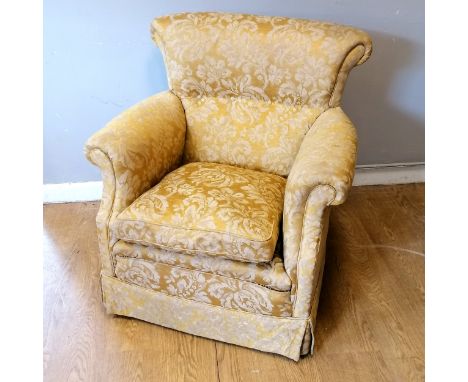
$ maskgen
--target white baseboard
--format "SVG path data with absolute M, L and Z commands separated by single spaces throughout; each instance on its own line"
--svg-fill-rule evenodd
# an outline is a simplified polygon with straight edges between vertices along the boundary
M 376 185 L 407 184 L 410 183 L 421 183 L 425 182 L 425 163 L 396 163 L 392 164 L 364 165 L 357 165 L 353 186 Z
M 95 181 L 93 182 L 65 183 L 57 184 L 47 184 L 43 185 L 43 203 L 59 203 L 74 202 L 93 201 L 100 200 L 102 195 L 102 181 Z
M 374 185 L 405 184 L 408 183 L 420 183 L 425 181 L 424 170 L 424 163 L 411 163 L 407 164 L 398 164 L 362 166 L 357 166 L 353 186 Z M 58 184 L 47 184 L 43 185 L 43 203 L 59 203 L 74 202 L 95 201 L 101 199 L 102 191 L 102 181 L 96 181 L 94 182 L 66 183 Z

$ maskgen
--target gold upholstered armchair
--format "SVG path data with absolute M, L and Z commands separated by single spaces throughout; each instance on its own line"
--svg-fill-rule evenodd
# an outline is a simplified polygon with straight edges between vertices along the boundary
M 97 218 L 103 303 L 109 313 L 133 317 L 192 334 L 286 356 L 295 360 L 313 350 L 313 331 L 325 258 L 325 247 L 330 207 L 344 202 L 353 180 L 356 151 L 356 130 L 339 105 L 346 78 L 352 68 L 366 61 L 371 51 L 371 41 L 367 34 L 354 28 L 329 23 L 289 18 L 215 13 L 183 13 L 155 19 L 152 24 L 152 37 L 162 50 L 168 74 L 169 90 L 153 96 L 128 109 L 89 139 L 85 148 L 87 158 L 101 169 L 104 187 L 101 205 Z

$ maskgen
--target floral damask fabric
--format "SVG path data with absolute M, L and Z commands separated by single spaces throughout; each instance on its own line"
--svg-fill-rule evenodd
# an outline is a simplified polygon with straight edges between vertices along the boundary
M 313 108 L 327 108 L 341 65 L 350 51 L 357 46 L 365 47 L 360 63 L 366 60 L 371 50 L 370 38 L 366 33 L 355 28 L 324 22 L 290 18 L 218 13 L 182 13 L 158 18 L 152 22 L 152 37 L 163 51 L 169 79 L 169 87 L 181 98 L 208 96 L 223 98 L 236 97 L 294 105 L 306 105 Z
M 230 259 L 251 262 L 268 262 L 272 260 L 278 236 L 280 220 L 282 215 L 285 179 L 276 175 L 215 163 L 190 163 L 170 173 L 157 185 L 140 197 L 118 216 L 112 227 L 115 236 L 122 240 L 190 253 L 224 257 Z
M 354 28 L 316 21 L 233 14 L 197 13 L 160 17 L 152 23 L 152 37 L 162 49 L 168 73 L 170 91 L 153 96 L 123 113 L 86 143 L 86 156 L 102 170 L 104 184 L 103 197 L 97 218 L 103 301 L 109 313 L 131 316 L 181 331 L 286 356 L 295 360 L 311 351 L 314 343 L 313 332 L 325 257 L 325 244 L 330 206 L 343 203 L 352 184 L 356 154 L 356 131 L 339 106 L 346 79 L 352 68 L 366 61 L 371 52 L 371 41 L 367 34 Z M 283 218 L 283 253 L 273 253 Z
M 265 315 L 231 309 L 174 296 L 144 288 L 124 282 L 116 278 L 102 275 L 102 293 L 103 301 L 108 313 L 129 316 L 195 335 L 269 352 L 280 354 L 295 360 L 299 359 L 301 346 L 309 320 L 300 318 Z
M 210 273 L 139 259 L 116 257 L 115 274 L 120 280 L 146 288 L 191 300 L 243 311 L 276 316 L 291 316 L 292 309 L 289 292 L 276 291 L 257 284 Z
M 282 258 L 282 247 L 277 245 L 274 256 L 271 262 L 263 263 L 250 263 L 231 260 L 220 257 L 208 256 L 199 254 L 195 256 L 180 252 L 171 251 L 160 249 L 155 247 L 129 243 L 120 240 L 113 246 L 113 255 L 115 256 L 135 258 L 172 265 L 193 270 L 197 270 L 237 279 L 254 283 L 279 291 L 291 291 L 291 281 L 286 273 Z
M 303 138 L 318 115 L 330 106 L 339 103 L 346 78 L 352 67 L 365 61 L 370 54 L 371 44 L 367 34 L 354 28 L 323 22 L 296 19 L 236 14 L 202 13 L 186 13 L 156 18 L 152 24 L 152 36 L 163 52 L 168 73 L 169 85 L 173 92 L 181 98 L 187 118 L 187 140 L 184 157 L 186 162 L 201 161 L 225 163 L 275 173 L 284 176 L 288 174 Z
M 186 142 L 184 157 L 184 162 L 194 162 L 198 161 L 226 163 L 252 169 L 266 171 L 282 175 L 287 175 L 292 165 L 294 158 L 307 131 L 320 113 L 319 109 L 307 107 L 299 107 L 275 103 L 239 98 L 232 99 L 212 97 L 201 98 L 183 98 L 182 102 L 186 113 L 189 129 Z
M 286 185 L 283 224 L 284 261 L 286 270 L 292 281 L 292 292 L 297 314 L 308 316 L 310 309 L 310 294 L 312 290 L 312 276 L 323 230 L 325 208 L 329 205 L 339 204 L 344 202 L 352 183 L 356 157 L 356 131 L 351 122 L 340 108 L 333 108 L 328 110 L 318 118 L 313 127 L 305 137 L 294 163 Z M 304 294 L 298 294 L 302 290 Z
M 177 167 L 182 157 L 185 139 L 186 125 L 183 107 L 179 98 L 170 92 L 164 92 L 153 96 L 137 104 L 109 122 L 107 126 L 96 133 L 86 142 L 85 151 L 87 158 L 93 163 L 100 167 L 103 179 L 103 195 L 97 219 L 98 234 L 102 266 L 106 274 L 113 275 L 110 249 L 116 240 L 109 231 L 109 226 L 118 214 L 138 197 L 155 184 L 168 172 Z

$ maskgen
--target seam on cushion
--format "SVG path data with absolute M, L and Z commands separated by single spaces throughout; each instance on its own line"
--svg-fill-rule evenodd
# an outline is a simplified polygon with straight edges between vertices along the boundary
M 119 258 L 139 260 L 143 260 L 149 262 L 171 265 L 172 266 L 177 266 L 172 264 L 166 263 L 148 258 L 134 256 L 130 256 L 121 252 L 113 254 L 115 259 Z M 272 265 L 273 259 L 271 261 L 267 262 L 254 263 L 250 262 L 240 261 L 238 262 L 243 264 L 266 265 L 268 264 L 269 269 L 259 269 L 258 271 L 262 273 L 265 272 L 277 273 L 276 270 L 276 266 L 278 263 Z M 225 261 L 237 261 L 219 256 L 206 256 L 202 254 L 201 255 L 208 259 L 219 259 Z M 284 269 L 284 273 L 289 281 L 290 288 L 285 291 L 291 291 L 292 285 L 291 280 Z M 179 265 L 182 268 L 190 270 L 199 270 L 196 268 L 190 268 Z M 235 277 L 231 277 L 243 281 L 249 281 Z M 270 289 L 276 290 L 265 285 L 264 286 Z M 187 255 L 189 254 L 178 252 L 183 255 Z M 151 248 L 151 246 L 144 246 L 147 248 Z M 123 240 L 119 239 L 116 243 Z M 280 263 L 283 264 L 283 270 L 284 268 L 284 263 L 282 262 Z M 261 285 L 255 282 L 253 282 L 254 284 Z M 124 243 L 131 244 L 129 243 L 124 241 Z M 114 248 L 116 244 L 112 247 Z M 159 249 L 158 247 L 154 249 Z M 224 277 L 229 277 L 228 275 Z M 280 292 L 285 292 L 284 290 Z
M 119 238 L 115 245 L 120 241 L 127 244 L 133 244 L 142 245 L 147 248 L 153 247 L 156 249 L 160 249 L 164 250 L 168 252 L 174 252 L 180 254 L 187 255 L 191 255 L 189 256 L 200 254 L 208 258 L 216 258 L 231 261 L 237 261 L 231 259 L 220 256 L 208 256 L 201 254 L 202 250 L 186 250 L 192 252 L 188 254 L 182 249 L 174 249 L 173 251 L 169 251 L 165 249 L 157 247 L 159 246 L 164 247 L 164 245 L 157 244 L 146 242 L 145 240 L 133 239 Z M 116 256 L 127 258 L 141 259 L 150 261 L 154 261 L 150 259 L 145 259 L 141 257 L 130 256 L 125 254 L 120 253 L 115 255 Z M 271 261 L 263 261 L 256 263 L 249 261 L 240 261 L 241 263 L 254 264 L 269 264 L 273 261 L 273 257 Z M 139 244 L 140 241 L 143 244 Z M 218 254 L 222 254 L 217 252 L 216 252 Z
M 188 268 L 178 265 L 169 264 L 156 261 L 154 261 L 138 258 L 125 257 L 119 256 L 119 258 L 123 259 L 128 262 L 128 259 L 134 259 L 132 260 L 142 261 L 149 264 L 158 264 L 185 270 L 193 272 L 197 272 L 202 273 L 208 275 L 212 277 L 219 277 L 225 279 L 232 279 L 266 289 L 273 292 L 278 293 L 284 294 L 286 293 L 290 294 L 290 290 L 284 291 L 280 291 L 258 283 L 246 280 L 238 279 L 240 278 L 216 274 L 201 270 L 197 269 L 192 269 Z
M 256 240 L 251 238 L 240 235 L 235 234 L 230 232 L 197 228 L 193 228 L 176 226 L 151 222 L 144 219 L 132 218 L 117 218 L 119 222 L 142 222 L 149 225 L 157 226 L 161 227 L 181 230 L 186 231 L 197 231 L 211 233 L 224 234 L 229 236 L 247 240 L 254 243 L 263 243 L 271 241 L 274 229 L 274 224 L 271 224 L 271 229 L 268 238 L 260 240 Z
M 115 174 L 115 170 L 111 159 L 107 152 L 96 146 L 89 146 L 90 153 L 93 151 L 97 151 L 102 153 L 108 160 L 111 168 L 114 182 L 114 193 L 111 206 L 110 211 L 106 220 L 107 241 L 108 255 L 111 267 L 111 271 L 114 275 L 115 273 L 114 263 L 112 253 L 113 246 L 110 248 L 110 236 L 111 238 L 110 231 L 111 233 L 110 226 L 110 221 L 114 211 L 115 202 L 117 190 L 117 180 Z
M 114 255 L 115 257 L 133 259 L 142 260 L 153 262 L 159 262 L 165 264 L 172 265 L 168 263 L 164 263 L 160 261 L 156 261 L 149 257 L 145 257 L 131 256 L 121 252 L 114 251 L 115 243 L 113 249 L 113 253 L 116 252 Z M 251 263 L 253 262 L 238 261 L 242 264 L 266 265 L 268 264 L 270 268 L 268 269 L 259 269 L 259 272 L 275 272 L 276 265 L 281 264 L 279 263 L 272 264 L 273 260 L 267 262 Z M 237 262 L 237 260 L 227 259 L 223 257 L 219 256 L 206 256 L 201 254 L 199 255 L 203 256 L 208 259 L 220 259 L 226 261 L 230 261 Z M 128 244 L 132 244 L 141 245 L 137 243 L 132 243 L 119 238 L 118 242 L 120 241 Z M 172 251 L 182 255 L 186 255 L 188 254 L 178 251 Z M 148 246 L 144 245 L 144 247 L 151 248 L 153 245 Z M 153 247 L 156 249 L 160 249 L 162 248 Z M 166 252 L 171 252 L 170 250 Z
M 241 279 L 237 277 L 233 277 L 222 275 L 216 273 L 212 273 L 195 268 L 191 268 L 180 265 L 165 263 L 158 261 L 147 259 L 137 257 L 133 257 L 120 254 L 115 254 L 116 262 L 119 259 L 130 260 L 134 260 L 166 265 L 190 271 L 200 272 L 212 275 L 234 279 L 243 282 L 247 282 L 256 285 L 264 287 L 271 290 L 275 292 L 286 293 L 290 293 L 292 289 L 286 290 L 278 290 L 271 287 L 267 285 L 263 285 L 252 281 Z
M 214 254 L 210 256 L 217 257 L 225 257 L 229 259 L 232 259 L 247 263 L 255 263 L 253 264 L 262 263 L 266 263 L 271 261 L 273 259 L 269 260 L 259 261 L 255 261 L 248 259 L 235 256 L 230 257 L 226 257 L 227 254 L 223 253 L 206 251 L 200 250 L 194 250 L 177 248 L 155 243 L 151 243 L 147 241 L 139 239 L 120 238 L 118 239 L 126 242 L 135 243 L 141 243 L 147 246 L 153 246 L 161 248 L 167 250 L 167 249 L 172 250 L 178 252 L 182 252 L 186 253 L 190 255 L 196 255 L 197 253 L 208 254 Z
M 330 101 L 332 98 L 336 89 L 336 88 L 338 81 L 339 76 L 342 70 L 343 66 L 346 61 L 347 58 L 352 51 L 359 46 L 361 46 L 364 48 L 364 52 L 363 56 L 365 55 L 366 49 L 365 45 L 362 43 L 357 43 L 348 50 L 343 59 L 337 72 L 335 81 L 326 106 L 330 107 Z
M 310 197 L 315 190 L 317 188 L 322 186 L 329 187 L 333 190 L 334 194 L 334 198 L 326 204 L 329 206 L 333 203 L 333 201 L 336 196 L 336 189 L 332 186 L 328 184 L 319 184 L 315 186 L 310 192 L 306 203 L 304 209 L 302 221 L 301 232 L 301 237 L 298 251 L 297 255 L 296 268 L 296 281 L 295 279 L 296 287 L 295 294 L 296 298 L 294 299 L 293 306 L 293 315 L 296 305 L 298 292 L 299 290 L 299 266 L 302 253 L 303 240 L 304 236 L 304 230 L 307 207 L 308 207 L 310 201 Z M 321 232 L 323 228 L 323 224 L 321 222 Z M 321 235 L 319 241 L 319 243 L 321 239 Z M 318 248 L 316 254 L 319 249 L 319 245 Z
M 165 293 L 161 291 L 157 291 L 134 284 L 125 281 L 118 278 L 104 275 L 104 277 L 115 280 L 119 282 L 127 285 L 131 287 L 135 287 L 143 290 L 150 293 L 161 294 L 167 297 L 171 298 L 175 298 L 184 301 L 192 303 L 203 304 L 208 305 L 214 308 L 232 311 L 238 313 L 247 314 L 257 316 L 261 316 L 266 318 L 270 318 L 274 320 L 278 319 L 282 320 L 295 321 L 302 321 L 306 322 L 308 320 L 303 318 L 298 317 L 282 316 L 275 316 L 267 314 L 244 311 L 212 304 L 200 301 L 195 300 L 191 300 L 175 295 L 170 295 Z

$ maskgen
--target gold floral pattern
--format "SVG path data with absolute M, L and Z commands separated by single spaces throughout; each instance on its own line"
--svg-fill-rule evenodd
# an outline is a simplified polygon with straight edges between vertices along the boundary
M 328 110 L 319 117 L 312 128 L 306 136 L 297 155 L 287 182 L 283 218 L 283 225 L 284 263 L 287 272 L 292 281 L 292 292 L 296 311 L 303 316 L 310 314 L 310 295 L 313 283 L 312 277 L 323 230 L 325 210 L 327 206 L 339 204 L 344 202 L 352 184 L 356 157 L 356 131 L 351 122 L 340 108 L 333 108 Z M 300 290 L 305 292 L 300 296 L 296 296 Z
M 98 235 L 102 266 L 106 274 L 113 275 L 110 249 L 116 240 L 109 230 L 110 225 L 117 215 L 143 193 L 154 185 L 167 173 L 178 166 L 182 156 L 185 139 L 186 125 L 183 107 L 179 98 L 170 92 L 164 92 L 153 96 L 137 104 L 109 122 L 107 126 L 96 133 L 86 142 L 85 151 L 87 158 L 101 169 L 103 180 L 103 192 L 101 204 L 97 219 Z
M 143 288 L 133 284 L 125 282 L 114 277 L 102 276 L 102 291 L 103 301 L 108 313 L 133 317 L 170 328 L 196 335 L 263 351 L 280 354 L 295 360 L 299 360 L 301 346 L 309 320 L 301 318 L 273 316 L 231 309 L 170 295 L 147 288 Z
M 139 198 L 120 214 L 115 221 L 112 230 L 119 239 L 190 253 L 224 257 L 229 259 L 252 262 L 268 262 L 272 260 L 279 230 L 279 225 L 282 214 L 285 179 L 279 176 L 231 166 L 213 163 L 192 163 L 181 167 L 167 175 L 161 182 Z
M 354 28 L 324 22 L 276 17 L 218 13 L 183 13 L 155 19 L 152 24 L 152 37 L 163 51 L 168 73 L 169 85 L 173 92 L 181 98 L 187 118 L 187 137 L 184 157 L 186 162 L 203 161 L 224 163 L 284 175 L 288 175 L 303 138 L 319 114 L 329 107 L 338 105 L 347 75 L 352 67 L 365 61 L 371 52 L 371 43 L 367 34 Z
M 329 206 L 343 203 L 351 186 L 356 156 L 356 131 L 339 106 L 347 77 L 352 68 L 365 62 L 371 53 L 371 40 L 366 33 L 351 27 L 315 21 L 235 14 L 193 13 L 161 17 L 152 22 L 152 36 L 163 51 L 171 90 L 151 97 L 125 112 L 87 142 L 85 155 L 102 170 L 104 185 L 103 196 L 97 220 L 102 281 L 103 301 L 109 313 L 126 315 L 197 335 L 283 355 L 295 360 L 312 351 L 314 344 L 313 332 L 324 265 Z M 284 253 L 274 254 L 281 216 L 283 220 Z
M 121 280 L 146 288 L 166 293 L 173 296 L 177 296 L 196 301 L 243 311 L 276 316 L 291 316 L 292 308 L 289 292 L 281 292 L 270 289 L 257 284 L 213 274 L 140 259 L 116 257 L 115 275 Z
M 135 258 L 172 265 L 193 270 L 197 270 L 214 274 L 251 282 L 279 291 L 291 291 L 291 281 L 286 273 L 282 258 L 282 247 L 277 244 L 272 262 L 262 263 L 252 263 L 236 261 L 219 257 L 207 256 L 199 254 L 195 256 L 181 252 L 169 251 L 153 247 L 130 243 L 119 240 L 113 247 L 113 255 L 115 256 Z
M 355 28 L 324 22 L 290 18 L 218 13 L 183 13 L 157 18 L 152 22 L 152 37 L 163 51 L 168 73 L 170 87 L 180 98 L 210 96 L 221 98 L 236 97 L 294 105 L 307 105 L 313 108 L 327 108 L 341 66 L 350 51 L 357 46 L 364 46 L 364 52 L 357 64 L 364 62 L 370 54 L 371 48 L 370 38 L 366 33 Z
M 299 107 L 240 98 L 231 99 L 211 97 L 186 98 L 182 100 L 187 117 L 188 130 L 184 155 L 184 162 L 194 162 L 198 161 L 226 163 L 257 170 L 266 171 L 281 175 L 287 175 L 292 165 L 294 158 L 306 133 L 320 113 L 320 110 L 307 107 Z

